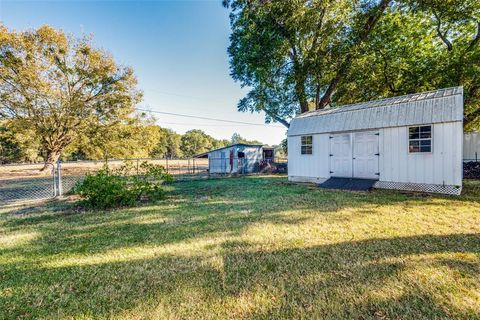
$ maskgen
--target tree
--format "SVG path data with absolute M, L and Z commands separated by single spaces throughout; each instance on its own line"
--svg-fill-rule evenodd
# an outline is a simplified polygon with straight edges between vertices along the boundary
M 29 162 L 35 162 L 40 156 L 40 147 L 39 140 L 35 137 L 34 132 L 19 132 L 16 128 L 5 122 L 3 123 L 0 122 L 0 163 Z
M 336 103 L 343 104 L 385 97 L 463 85 L 465 94 L 465 113 L 464 124 L 466 130 L 480 128 L 480 84 L 479 80 L 480 64 L 480 3 L 476 1 L 455 0 L 449 1 L 429 1 L 403 3 L 402 7 L 392 10 L 380 21 L 376 30 L 371 34 L 371 38 L 361 56 L 351 64 L 351 73 L 338 88 Z M 367 63 L 369 67 L 369 72 L 364 72 Z
M 215 149 L 221 148 L 227 146 L 231 144 L 229 140 L 225 139 L 219 139 L 221 140 L 213 139 L 212 144 L 212 148 Z
M 180 149 L 185 157 L 190 157 L 195 155 L 201 153 L 205 152 L 213 148 L 213 138 L 205 133 L 201 130 L 197 129 L 192 130 L 188 131 L 181 137 L 181 145 Z
M 282 152 L 284 156 L 287 156 L 288 154 L 288 139 L 286 138 L 281 141 L 280 146 Z
M 139 102 L 142 95 L 136 88 L 137 81 L 131 68 L 118 66 L 109 54 L 93 47 L 89 38 L 75 38 L 48 26 L 42 26 L 36 30 L 21 32 L 8 31 L 4 26 L 0 26 L 0 117 L 15 123 L 20 130 L 31 131 L 39 137 L 42 149 L 45 153 L 45 168 L 58 159 L 64 149 L 89 131 L 128 123 L 135 104 Z
M 154 150 L 152 151 L 151 156 L 155 157 L 164 158 L 178 158 L 182 157 L 181 144 L 181 135 L 177 133 L 170 129 L 160 128 L 160 136 L 157 144 Z
M 313 1 L 231 0 L 223 2 L 231 11 L 231 22 L 232 32 L 229 49 L 231 75 L 237 81 L 251 89 L 238 105 L 240 111 L 265 111 L 267 122 L 276 121 L 288 126 L 288 120 L 296 114 L 337 105 L 444 87 L 461 85 L 465 87 L 466 127 L 480 123 L 479 47 L 480 29 L 480 2 L 473 0 L 409 0 Z
M 233 31 L 229 48 L 231 72 L 232 77 L 241 84 L 252 88 L 245 98 L 240 101 L 238 107 L 240 111 L 264 111 L 266 115 L 266 122 L 277 121 L 288 127 L 288 118 L 292 117 L 299 111 L 303 113 L 312 108 L 322 109 L 330 104 L 331 97 L 339 84 L 345 76 L 352 61 L 363 44 L 392 1 L 388 0 L 380 0 L 378 4 L 373 1 L 361 1 L 360 7 L 356 1 L 307 1 L 295 0 L 289 1 L 234 0 L 224 1 L 224 5 L 231 8 L 231 26 Z
M 150 156 L 158 144 L 160 137 L 160 132 L 161 128 L 156 125 L 145 123 L 139 119 L 133 118 L 127 123 L 115 123 L 106 127 L 97 127 L 89 131 L 87 131 L 64 150 L 64 157 L 80 159 L 95 159 L 118 158 L 146 158 Z
M 256 140 L 248 140 L 244 138 L 239 134 L 238 133 L 234 133 L 231 138 L 231 144 L 236 144 L 240 143 L 249 144 L 253 144 L 262 145 L 262 143 Z

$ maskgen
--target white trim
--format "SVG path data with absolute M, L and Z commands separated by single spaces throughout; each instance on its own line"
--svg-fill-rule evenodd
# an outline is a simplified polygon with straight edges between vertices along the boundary
M 300 138 L 300 155 L 303 156 L 312 156 L 313 154 L 313 146 L 314 144 L 313 139 L 313 135 L 301 135 Z M 312 143 L 303 145 L 302 139 L 304 137 L 309 137 L 311 138 L 311 142 Z M 306 146 L 304 147 L 310 146 L 311 148 L 311 153 L 302 153 L 302 147 Z
M 419 125 L 409 126 L 407 128 L 407 149 L 408 153 L 412 155 L 433 154 L 434 148 L 434 125 L 432 124 L 421 124 L 423 125 Z M 431 130 L 430 131 L 431 136 L 430 138 L 426 138 L 410 139 L 410 128 L 414 128 L 419 127 L 417 128 L 423 127 L 427 127 L 425 126 L 430 126 Z M 430 140 L 430 151 L 428 152 L 424 152 L 420 151 L 416 152 L 411 152 L 410 149 L 410 141 L 420 141 L 423 140 Z M 420 136 L 420 132 L 419 130 L 419 134 Z M 419 147 L 421 147 L 420 144 Z

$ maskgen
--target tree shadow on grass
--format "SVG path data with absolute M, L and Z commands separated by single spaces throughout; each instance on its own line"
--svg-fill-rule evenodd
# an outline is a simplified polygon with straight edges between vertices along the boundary
M 80 316 L 92 309 L 97 317 L 115 316 L 119 312 L 133 310 L 145 303 L 149 308 L 160 301 L 181 319 L 205 314 L 220 318 L 234 317 L 231 313 L 244 318 L 289 318 L 312 317 L 341 318 L 381 318 L 383 313 L 392 318 L 399 313 L 404 318 L 450 318 L 450 312 L 465 318 L 479 315 L 477 310 L 459 310 L 439 300 L 429 289 L 402 279 L 405 290 L 391 290 L 395 297 L 373 297 L 367 294 L 373 290 L 383 291 L 390 286 L 389 282 L 401 277 L 407 267 L 402 256 L 450 252 L 479 253 L 479 235 L 423 236 L 350 242 L 307 248 L 262 251 L 248 243 L 225 242 L 221 249 L 220 266 L 211 263 L 209 254 L 196 255 L 165 254 L 142 257 L 126 257 L 122 261 L 88 260 L 93 256 L 118 250 L 148 246 L 155 247 L 219 237 L 220 241 L 241 235 L 248 227 L 258 223 L 294 225 L 304 223 L 316 215 L 324 215 L 326 224 L 374 214 L 377 206 L 405 203 L 425 206 L 451 198 L 440 196 L 419 196 L 392 192 L 348 193 L 287 184 L 278 179 L 249 178 L 243 179 L 204 181 L 174 185 L 168 200 L 163 203 L 116 211 L 77 213 L 66 207 L 58 212 L 47 207 L 32 214 L 22 212 L 0 222 L 0 228 L 13 232 L 35 230 L 41 235 L 26 244 L 6 248 L 0 252 L 13 258 L 0 265 L 0 287 L 6 288 L 0 296 L 0 310 L 7 310 L 7 319 L 24 314 L 40 317 L 49 315 Z M 457 270 L 469 279 L 480 272 L 477 258 L 466 267 L 462 259 L 436 258 L 432 265 Z M 57 258 L 73 258 L 68 266 L 50 266 L 46 263 Z M 271 296 L 273 300 L 262 308 L 257 295 Z M 355 214 L 338 216 L 335 211 L 352 208 Z M 243 307 L 230 301 L 243 298 L 252 302 Z M 451 201 L 473 201 L 455 198 Z M 213 242 L 212 251 L 219 245 Z
M 27 244 L 29 258 L 46 259 L 50 256 L 60 254 L 93 254 L 105 251 L 145 245 L 154 246 L 172 244 L 206 237 L 239 235 L 247 228 L 256 223 L 288 224 L 293 225 L 303 223 L 320 214 L 324 216 L 325 223 L 347 222 L 352 219 L 358 219 L 375 213 L 376 207 L 388 204 L 403 203 L 427 205 L 436 201 L 439 197 L 399 194 L 394 192 L 350 193 L 339 191 L 326 191 L 308 186 L 301 186 L 285 183 L 283 178 L 239 178 L 174 184 L 167 200 L 156 205 L 147 205 L 136 208 L 102 212 L 76 212 L 75 204 L 47 202 L 44 207 L 36 208 L 32 214 L 19 215 L 14 211 L 9 214 L 15 218 L 5 220 L 0 227 L 10 231 L 21 231 L 29 227 L 39 232 L 41 236 Z M 22 248 L 10 247 L 0 252 L 23 255 Z M 345 208 L 353 208 L 355 213 L 339 216 L 334 213 Z M 295 215 L 284 214 L 295 210 Z
M 91 314 L 98 318 L 115 317 L 121 313 L 135 312 L 136 318 L 142 318 L 142 312 L 160 306 L 174 318 L 314 318 L 337 319 L 391 319 L 480 318 L 480 307 L 469 309 L 455 304 L 455 300 L 443 299 L 442 295 L 464 294 L 465 284 L 447 283 L 448 290 L 442 289 L 443 284 L 410 277 L 409 272 L 421 273 L 430 268 L 437 268 L 436 277 L 441 271 L 438 266 L 461 272 L 462 282 L 466 281 L 477 290 L 480 267 L 480 234 L 454 234 L 450 235 L 430 235 L 345 242 L 305 248 L 294 248 L 266 251 L 246 242 L 227 241 L 216 257 L 222 264 L 215 264 L 215 257 L 199 256 L 162 255 L 146 259 L 73 265 L 65 267 L 30 266 L 19 273 L 15 266 L 4 269 L 0 276 L 4 294 L 0 295 L 0 305 L 4 318 L 29 317 L 79 317 Z M 455 253 L 474 254 L 478 258 L 465 267 L 461 259 L 450 258 L 446 260 L 441 255 Z M 419 263 L 415 258 L 419 256 L 423 259 Z M 269 299 L 261 299 L 262 294 Z M 425 273 L 426 278 L 433 276 Z

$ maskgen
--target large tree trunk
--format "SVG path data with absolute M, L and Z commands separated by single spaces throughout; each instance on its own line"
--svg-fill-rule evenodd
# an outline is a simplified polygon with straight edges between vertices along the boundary
M 45 162 L 43 167 L 39 170 L 42 172 L 44 172 L 52 168 L 52 167 L 58 160 L 60 156 L 60 154 L 59 150 L 47 150 L 47 158 Z
M 295 74 L 296 72 L 295 91 L 296 95 L 300 105 L 300 112 L 303 113 L 309 111 L 308 104 L 308 100 L 306 94 L 305 85 L 306 79 L 300 67 L 296 67 Z

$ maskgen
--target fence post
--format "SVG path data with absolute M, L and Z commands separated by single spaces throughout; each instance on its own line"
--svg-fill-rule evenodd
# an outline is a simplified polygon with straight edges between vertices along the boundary
M 61 168 L 61 160 L 58 160 L 57 163 L 57 171 L 58 189 L 58 195 L 61 196 L 63 195 L 63 187 L 62 183 Z
M 53 197 L 56 197 L 57 195 L 56 179 L 55 176 L 55 167 L 53 163 L 52 165 L 52 170 L 53 186 Z
M 195 158 L 193 158 L 193 174 L 195 174 Z
M 139 173 L 139 158 L 137 158 L 136 171 L 137 177 Z
M 167 155 L 166 160 L 166 172 L 168 175 L 169 171 L 168 158 L 168 157 Z

